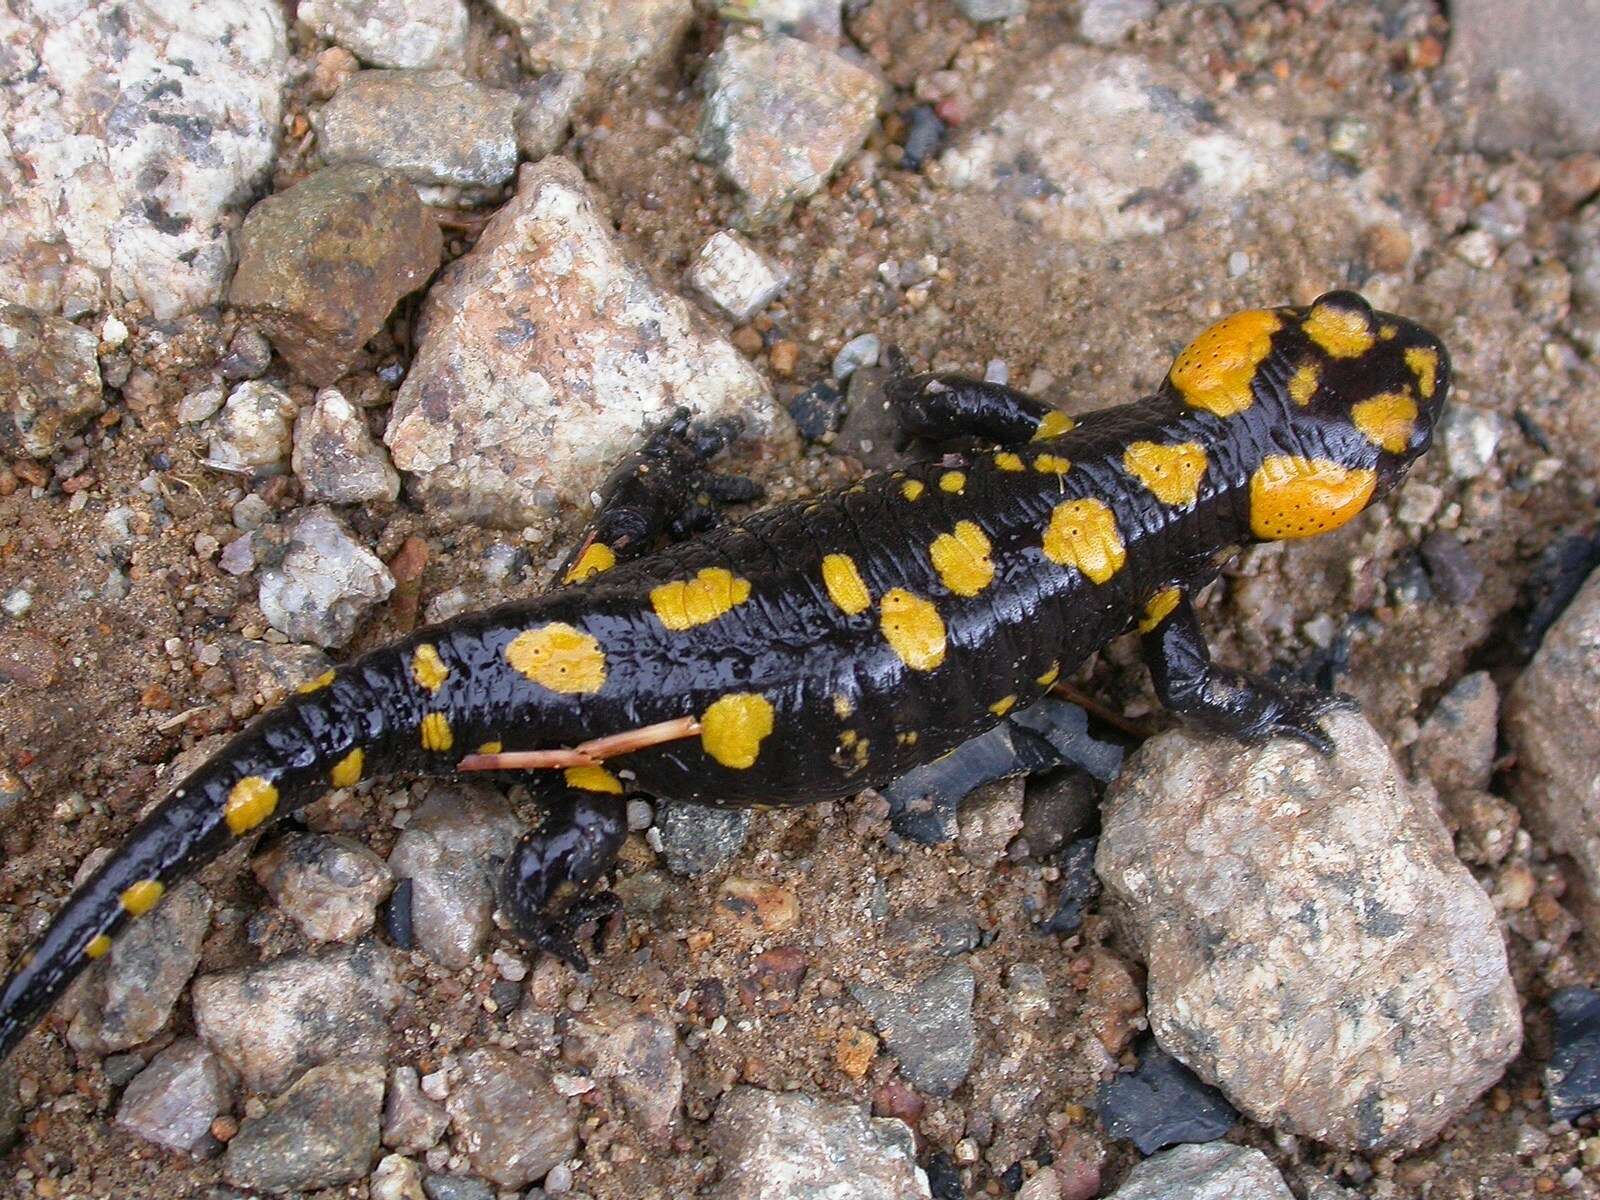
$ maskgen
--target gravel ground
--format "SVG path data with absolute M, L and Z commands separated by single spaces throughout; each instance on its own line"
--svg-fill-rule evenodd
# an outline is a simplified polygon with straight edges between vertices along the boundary
M 885 797 L 735 816 L 634 804 L 617 884 L 627 916 L 587 976 L 528 954 L 496 926 L 487 867 L 536 816 L 524 790 L 382 777 L 331 793 L 292 831 L 224 856 L 90 973 L 0 1074 L 0 1196 L 692 1197 L 1141 1196 L 1600 1197 L 1600 795 L 1600 579 L 1578 587 L 1600 560 L 1600 142 L 1591 95 L 1600 21 L 1594 2 L 1018 0 L 595 0 L 343 0 L 13 4 L 0 15 L 0 193 L 0 553 L 0 959 L 15 961 L 97 848 L 113 845 L 172 780 L 297 684 L 416 625 L 543 587 L 611 459 L 677 401 L 747 421 L 727 464 L 786 499 L 847 481 L 894 456 L 872 389 L 885 345 L 940 368 L 1007 378 L 1078 414 L 1149 391 L 1183 342 L 1222 313 L 1348 286 L 1437 330 L 1455 355 L 1455 404 L 1434 448 L 1401 491 L 1337 535 L 1244 552 L 1202 605 L 1219 658 L 1257 670 L 1281 663 L 1357 697 L 1331 761 L 1278 745 L 1245 749 L 1167 730 L 1130 640 L 1113 643 L 1070 682 L 1093 700 L 1089 733 L 1131 755 L 1111 784 L 1069 765 L 974 791 L 941 841 Z

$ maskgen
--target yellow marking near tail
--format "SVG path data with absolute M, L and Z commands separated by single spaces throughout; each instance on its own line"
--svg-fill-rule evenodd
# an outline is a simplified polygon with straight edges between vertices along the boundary
M 278 788 L 260 776 L 247 776 L 232 786 L 224 806 L 224 818 L 234 835 L 243 835 L 258 827 L 274 813 L 279 799 Z
M 1250 512 L 1252 531 L 1265 540 L 1283 540 L 1307 537 L 1341 527 L 1363 510 L 1376 487 L 1376 471 L 1363 468 L 1348 468 L 1330 460 L 1283 455 L 1268 456 L 1251 477 Z
M 1034 460 L 1034 468 L 1041 473 L 1053 473 L 1059 475 L 1065 475 L 1070 469 L 1070 461 L 1064 457 L 1053 454 L 1044 453 L 1037 456 Z
M 564 771 L 564 780 L 569 787 L 584 791 L 615 794 L 622 794 L 624 790 L 619 778 L 601 766 L 580 766 L 568 768 Z
M 995 464 L 1000 470 L 1008 472 L 1019 472 L 1025 469 L 1023 461 L 1018 454 L 1008 451 L 998 452 L 994 457 Z
M 839 608 L 849 615 L 856 615 L 871 607 L 871 597 L 855 563 L 850 556 L 843 554 L 828 554 L 822 561 L 821 572 L 826 589 L 830 597 Z
M 364 751 L 360 746 L 351 750 L 330 768 L 329 779 L 331 786 L 338 788 L 352 787 L 361 780 L 364 763 Z
M 1076 568 L 1095 583 L 1103 584 L 1119 571 L 1126 561 L 1126 552 L 1112 510 L 1100 500 L 1086 498 L 1061 503 L 1054 508 L 1043 541 L 1043 551 L 1052 562 Z
M 973 522 L 964 520 L 956 523 L 953 532 L 939 535 L 930 546 L 930 558 L 942 582 L 951 592 L 964 597 L 976 596 L 988 586 L 995 574 L 995 566 L 990 556 L 991 543 L 981 528 Z
M 1437 351 L 1426 347 L 1410 347 L 1404 353 L 1404 358 L 1408 367 L 1416 377 L 1420 394 L 1425 399 L 1431 399 L 1435 391 L 1439 358 Z
M 902 486 L 901 491 L 905 499 L 909 501 L 916 501 L 925 492 L 925 485 L 919 480 L 908 480 Z
M 531 681 L 553 691 L 565 694 L 585 694 L 598 691 L 605 681 L 607 670 L 605 655 L 595 637 L 566 623 L 554 622 L 519 634 L 506 647 L 505 656 L 511 666 Z
M 941 490 L 951 494 L 963 494 L 967 476 L 961 471 L 947 471 L 941 475 L 938 482 Z
M 1141 634 L 1146 634 L 1154 630 L 1176 607 L 1181 597 L 1181 590 L 1175 586 L 1170 586 L 1155 594 L 1146 604 L 1142 618 L 1138 624 L 1137 631 Z
M 582 582 L 606 571 L 615 566 L 617 559 L 614 551 L 604 543 L 596 542 L 590 544 L 568 570 L 564 578 L 563 583 Z
M 414 678 L 420 687 L 431 693 L 436 693 L 451 673 L 432 643 L 421 643 L 414 651 L 411 670 Z
M 312 694 L 330 685 L 335 680 L 335 671 L 330 669 L 324 672 L 315 678 L 297 686 L 296 691 L 300 694 Z
M 1073 429 L 1075 425 L 1073 418 L 1058 410 L 1052 410 L 1042 418 L 1031 440 L 1041 440 L 1061 435 Z
M 734 693 L 722 697 L 710 705 L 701 718 L 701 740 L 706 753 L 717 762 L 732 769 L 747 769 L 757 762 L 761 742 L 772 733 L 774 726 L 774 710 L 770 701 L 758 693 Z
M 931 602 L 904 589 L 895 588 L 886 593 L 880 603 L 880 622 L 886 640 L 905 665 L 914 670 L 932 671 L 944 661 L 946 650 L 946 629 L 937 609 Z
M 504 747 L 502 741 L 496 740 L 482 742 L 477 748 L 476 753 L 482 755 L 499 754 L 503 752 Z
M 165 887 L 159 880 L 147 879 L 135 883 L 124 889 L 119 898 L 121 906 L 130 916 L 137 917 L 143 915 L 149 911 L 158 903 L 165 891 Z
M 1319 369 L 1315 363 L 1305 363 L 1299 367 L 1291 378 L 1288 387 L 1290 397 L 1296 405 L 1303 407 L 1308 405 L 1314 396 L 1319 385 Z
M 1127 446 L 1123 461 L 1125 469 L 1162 503 L 1171 506 L 1192 506 L 1197 502 L 1199 487 L 1208 466 L 1208 456 L 1201 444 L 1190 442 L 1174 445 L 1164 445 L 1147 441 L 1137 441 Z
M 453 734 L 446 716 L 442 713 L 435 712 L 426 714 L 422 719 L 419 728 L 420 744 L 424 750 L 442 752 L 450 750 L 453 744 Z
M 1050 688 L 1059 677 L 1061 672 L 1061 666 L 1059 662 L 1053 662 L 1049 668 L 1042 675 L 1037 678 L 1036 683 L 1043 688 Z
M 1002 717 L 1014 707 L 1017 701 L 1017 695 L 1007 695 L 989 706 L 989 711 L 998 717 Z
M 112 948 L 112 941 L 110 937 L 104 934 L 100 934 L 91 940 L 85 948 L 85 954 L 92 959 L 98 959 L 106 955 Z
M 735 576 L 724 567 L 701 568 L 692 579 L 669 582 L 650 590 L 652 610 L 668 630 L 681 631 L 711 622 L 724 615 L 749 597 L 752 587 L 748 580 Z
M 1186 405 L 1226 418 L 1247 410 L 1254 401 L 1252 386 L 1257 368 L 1271 351 L 1272 337 L 1282 326 L 1279 316 L 1267 310 L 1249 310 L 1232 315 L 1208 327 L 1177 356 L 1167 377 Z

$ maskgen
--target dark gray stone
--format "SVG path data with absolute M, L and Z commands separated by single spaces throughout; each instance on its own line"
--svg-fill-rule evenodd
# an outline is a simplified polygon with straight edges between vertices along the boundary
M 974 972 L 962 961 L 943 967 L 906 991 L 857 984 L 851 987 L 852 994 L 870 1014 L 890 1051 L 896 1056 L 907 1079 L 920 1090 L 936 1096 L 950 1096 L 969 1074 L 976 1049 L 976 1034 L 972 1010 L 975 988 Z
M 1570 987 L 1559 990 L 1551 999 L 1550 1006 L 1554 1018 L 1553 1049 L 1545 1074 L 1546 1093 L 1552 1120 L 1571 1120 L 1600 1107 L 1600 994 L 1588 988 Z
M 1109 1134 L 1116 1138 L 1132 1141 L 1142 1154 L 1150 1155 L 1165 1147 L 1185 1142 L 1200 1143 L 1220 1139 L 1237 1122 L 1238 1114 L 1222 1093 L 1199 1080 L 1193 1073 L 1159 1047 L 1152 1038 L 1145 1038 L 1138 1049 L 1139 1065 L 1133 1072 L 1121 1074 L 1100 1086 L 1096 1108 Z
M 730 862 L 739 852 L 747 838 L 752 814 L 750 809 L 728 809 L 686 802 L 674 802 L 662 806 L 655 820 L 667 866 L 674 873 L 687 876 L 701 875 L 716 870 Z
M 379 1151 L 379 1121 L 384 1085 L 383 1067 L 378 1063 L 339 1061 L 311 1069 L 260 1118 L 247 1118 L 229 1144 L 223 1163 L 224 1178 L 231 1184 L 276 1194 L 316 1190 L 365 1177 Z

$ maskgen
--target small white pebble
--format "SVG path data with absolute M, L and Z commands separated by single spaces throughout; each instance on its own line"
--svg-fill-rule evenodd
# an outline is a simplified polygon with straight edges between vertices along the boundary
M 630 831 L 637 832 L 648 829 L 653 825 L 654 815 L 651 805 L 646 801 L 639 799 L 629 799 L 626 806 L 627 824 Z
M 442 1101 L 448 1097 L 450 1091 L 446 1071 L 440 1070 L 422 1076 L 420 1080 L 420 1087 L 425 1096 L 433 1100 Z
M 986 382 L 1004 385 L 1009 382 L 1009 370 L 1005 361 L 1001 359 L 992 359 L 985 365 L 984 378 Z
M 1244 251 L 1234 251 L 1229 255 L 1227 263 L 1230 278 L 1238 278 L 1244 275 L 1249 271 L 1251 264 L 1250 256 Z
M 527 963 L 522 959 L 504 950 L 496 950 L 492 956 L 492 961 L 502 978 L 512 982 L 519 982 L 526 978 L 528 971 Z
M 547 1174 L 543 1184 L 544 1191 L 549 1195 L 564 1194 L 572 1190 L 573 1183 L 573 1175 L 571 1167 L 565 1163 L 561 1163 L 552 1168 Z
M 15 619 L 19 619 L 29 611 L 34 603 L 32 593 L 23 588 L 16 588 L 6 594 L 0 605 L 7 615 Z
M 875 334 L 861 334 L 845 343 L 833 360 L 832 373 L 836 381 L 844 382 L 860 368 L 877 365 L 882 344 Z
M 114 315 L 108 315 L 102 325 L 100 335 L 102 341 L 113 348 L 120 347 L 127 339 L 129 335 L 129 330 L 125 323 Z
M 196 534 L 193 543 L 194 552 L 201 558 L 208 560 L 218 553 L 220 542 L 213 536 L 207 533 Z

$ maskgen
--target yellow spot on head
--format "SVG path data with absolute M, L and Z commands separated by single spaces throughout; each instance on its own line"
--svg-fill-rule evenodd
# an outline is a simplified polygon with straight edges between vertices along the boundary
M 1000 470 L 1010 472 L 1018 472 L 1024 470 L 1024 465 L 1020 456 L 1014 452 L 1004 451 L 996 454 L 994 458 L 995 464 Z
M 338 788 L 352 787 L 361 780 L 364 763 L 364 749 L 357 747 L 351 750 L 330 768 L 329 779 L 331 786 Z
M 158 903 L 165 891 L 164 885 L 159 881 L 152 878 L 133 883 L 120 894 L 120 904 L 128 914 L 135 917 L 143 915 L 149 911 Z
M 476 753 L 487 755 L 498 754 L 502 752 L 504 748 L 502 742 L 498 740 L 492 740 L 481 743 L 476 749 Z
M 599 541 L 590 544 L 568 570 L 562 582 L 567 583 L 581 582 L 610 569 L 616 564 L 616 555 L 610 547 Z
M 1086 498 L 1060 503 L 1054 509 L 1043 540 L 1043 552 L 1051 561 L 1077 569 L 1097 584 L 1106 582 L 1122 567 L 1126 559 L 1126 552 L 1112 510 L 1100 500 Z
M 829 554 L 822 560 L 821 571 L 826 590 L 833 602 L 847 614 L 856 615 L 871 607 L 871 597 L 851 556 L 840 554 Z
M 772 704 L 762 695 L 755 693 L 734 693 L 722 697 L 710 705 L 702 716 L 702 745 L 708 755 L 721 765 L 734 769 L 747 769 L 756 763 L 761 742 L 772 733 L 774 726 L 774 712 Z
M 1170 586 L 1155 594 L 1147 603 L 1142 618 L 1138 624 L 1137 629 L 1140 634 L 1147 634 L 1156 628 L 1176 607 L 1181 597 L 1181 590 L 1175 586 Z
M 1271 336 L 1281 328 L 1281 318 L 1268 310 L 1249 310 L 1232 315 L 1206 329 L 1177 356 L 1167 378 L 1186 404 L 1226 418 L 1248 409 L 1253 402 L 1252 382 L 1257 368 L 1271 351 Z
M 1051 687 L 1060 676 L 1061 667 L 1059 662 L 1053 662 L 1049 668 L 1042 675 L 1037 678 L 1036 682 L 1040 687 L 1047 688 Z
M 1384 392 L 1353 405 L 1351 411 L 1352 421 L 1367 439 L 1392 454 L 1403 453 L 1410 442 L 1418 412 L 1416 404 L 1408 392 Z
M 751 587 L 749 581 L 735 576 L 724 567 L 710 567 L 699 570 L 694 578 L 666 583 L 651 590 L 650 599 L 655 614 L 669 630 L 680 631 L 713 621 L 749 598 Z
M 274 813 L 278 802 L 278 789 L 271 783 L 260 776 L 247 776 L 235 784 L 230 791 L 224 806 L 224 817 L 231 831 L 236 835 L 242 835 L 258 827 Z
M 1191 442 L 1174 445 L 1162 445 L 1147 441 L 1138 441 L 1129 445 L 1124 454 L 1124 468 L 1165 505 L 1194 505 L 1198 498 L 1198 489 L 1208 467 L 1208 455 L 1200 444 Z
M 1291 378 L 1288 387 L 1290 396 L 1294 403 L 1302 407 L 1308 405 L 1314 396 L 1319 383 L 1319 372 L 1316 363 L 1305 363 L 1299 367 Z
M 958 471 L 946 471 L 940 477 L 938 482 L 941 490 L 951 494 L 959 494 L 963 493 L 966 481 L 965 473 Z
M 437 692 L 449 675 L 449 669 L 444 663 L 435 646 L 430 643 L 421 643 L 414 652 L 412 663 L 412 674 L 419 686 L 431 693 Z
M 311 694 L 329 686 L 335 679 L 335 671 L 330 669 L 311 680 L 300 684 L 295 690 L 300 694 Z
M 1269 541 L 1307 537 L 1343 526 L 1361 511 L 1371 497 L 1376 485 L 1376 472 L 1370 469 L 1345 467 L 1330 460 L 1281 455 L 1267 457 L 1251 477 L 1250 522 L 1256 536 Z
M 1038 455 L 1034 460 L 1035 469 L 1042 473 L 1066 474 L 1070 468 L 1070 461 L 1064 457 L 1048 453 Z
M 1052 410 L 1043 417 L 1035 431 L 1032 440 L 1040 440 L 1057 436 L 1067 432 L 1074 428 L 1075 423 L 1073 419 L 1065 413 L 1058 410 Z
M 446 716 L 442 713 L 435 712 L 426 714 L 422 719 L 419 728 L 420 744 L 425 751 L 443 752 L 450 750 L 453 744 L 453 734 Z
M 1438 353 L 1434 349 L 1425 347 L 1412 347 L 1405 350 L 1404 357 L 1406 364 L 1416 377 L 1419 391 L 1424 399 L 1431 399 L 1435 391 L 1438 362 Z
M 528 679 L 550 690 L 566 694 L 583 694 L 598 691 L 606 679 L 606 658 L 596 638 L 566 623 L 553 622 L 519 634 L 506 646 L 505 655 L 510 665 Z
M 1007 695 L 989 706 L 989 711 L 998 717 L 1002 717 L 1013 708 L 1017 701 L 1017 695 Z
M 1355 358 L 1367 352 L 1374 346 L 1374 337 L 1366 314 L 1357 309 L 1335 304 L 1319 303 L 1314 305 L 1302 325 L 1303 331 L 1310 340 L 1334 358 Z
M 880 603 L 880 618 L 884 636 L 898 657 L 910 668 L 916 670 L 934 670 L 944 661 L 946 649 L 946 629 L 933 603 L 904 589 L 896 588 L 886 593 Z
M 964 597 L 976 596 L 993 580 L 995 567 L 990 555 L 991 543 L 981 528 L 973 522 L 964 520 L 957 523 L 953 532 L 939 535 L 930 546 L 930 558 L 942 582 L 951 592 Z
M 100 934 L 91 940 L 85 948 L 86 955 L 92 959 L 98 959 L 106 955 L 112 949 L 112 942 L 110 937 L 104 934 Z
M 908 480 L 901 487 L 902 494 L 907 501 L 916 501 L 923 493 L 926 487 L 920 480 Z
M 580 766 L 568 768 L 564 771 L 564 780 L 569 787 L 584 791 L 617 794 L 622 794 L 623 788 L 619 779 L 609 771 L 599 766 Z

